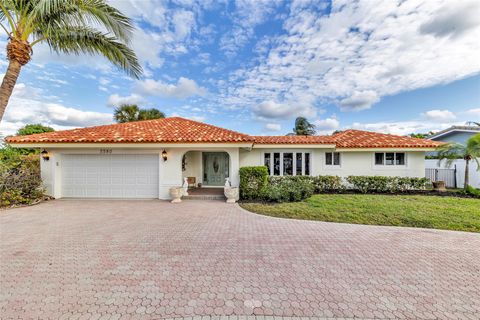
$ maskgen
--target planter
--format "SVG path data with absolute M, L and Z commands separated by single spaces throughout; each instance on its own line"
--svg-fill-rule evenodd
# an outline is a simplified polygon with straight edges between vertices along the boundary
M 444 192 L 446 191 L 445 182 L 443 181 L 434 181 L 432 182 L 433 188 L 434 190 L 440 192 Z
M 183 195 L 184 191 L 182 187 L 173 187 L 169 189 L 169 191 L 171 198 L 172 198 L 171 203 L 179 203 L 181 202 L 181 198 Z
M 227 200 L 226 202 L 229 203 L 234 203 L 239 200 L 239 188 L 237 187 L 224 187 L 224 195 L 226 196 Z

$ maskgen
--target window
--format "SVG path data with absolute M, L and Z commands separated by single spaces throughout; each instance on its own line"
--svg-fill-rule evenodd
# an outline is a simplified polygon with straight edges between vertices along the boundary
M 270 175 L 278 176 L 297 175 L 310 175 L 310 153 L 300 152 L 276 152 L 272 153 L 264 153 L 264 164 L 267 168 Z
M 397 166 L 401 165 L 405 165 L 405 153 L 395 153 L 389 152 L 391 153 L 375 153 L 375 165 L 383 165 L 392 166 L 397 165 Z
M 271 170 L 271 154 L 269 153 L 267 154 L 265 154 L 264 160 L 264 164 L 267 168 L 268 172 L 272 171 Z
M 310 155 L 309 153 L 305 153 L 305 169 L 304 167 L 305 171 L 304 170 L 305 174 L 306 175 L 310 175 Z
M 274 153 L 273 156 L 274 160 L 273 169 L 273 175 L 280 175 L 280 153 Z
M 302 175 L 302 153 L 296 153 L 296 175 Z
M 328 165 L 340 165 L 340 153 L 338 152 L 328 152 L 324 155 L 326 156 L 325 160 L 325 164 Z
M 283 153 L 283 175 L 293 175 L 293 153 Z

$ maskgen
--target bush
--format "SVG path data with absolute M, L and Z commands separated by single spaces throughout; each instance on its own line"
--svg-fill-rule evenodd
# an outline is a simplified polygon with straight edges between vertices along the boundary
M 379 176 L 349 176 L 345 179 L 353 188 L 363 193 L 374 192 L 383 193 L 387 193 L 404 192 L 410 190 L 416 190 L 425 189 L 428 182 L 427 178 L 396 177 Z
M 344 188 L 342 181 L 342 178 L 338 176 L 333 176 L 328 175 L 324 176 L 319 176 L 313 177 L 313 182 L 315 190 L 315 193 L 320 193 L 336 191 L 342 191 Z
M 43 190 L 40 172 L 39 154 L 32 154 L 26 155 L 21 151 L 16 152 L 10 148 L 1 149 L 0 156 L 0 207 L 10 206 L 20 204 L 29 204 L 38 199 L 43 197 Z
M 240 198 L 244 200 L 249 200 L 258 199 L 263 192 L 268 183 L 268 170 L 266 166 L 253 166 L 249 167 L 241 167 L 239 171 L 240 177 Z
M 469 186 L 468 184 L 466 189 L 462 191 L 462 193 L 475 197 L 480 198 L 480 189 L 477 189 L 470 185 Z
M 313 195 L 315 189 L 313 181 L 313 177 L 307 176 L 274 176 L 269 178 L 269 184 L 264 190 L 262 197 L 265 201 L 280 202 L 294 202 L 303 200 Z

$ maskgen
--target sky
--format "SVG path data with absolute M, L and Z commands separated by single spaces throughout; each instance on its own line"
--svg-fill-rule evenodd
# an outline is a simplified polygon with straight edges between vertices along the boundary
M 113 123 L 112 113 L 115 107 L 127 103 L 161 110 L 168 116 L 180 116 L 255 135 L 283 135 L 291 132 L 295 117 L 303 116 L 316 125 L 318 134 L 329 134 L 333 131 L 353 128 L 401 135 L 441 130 L 451 125 L 461 125 L 468 121 L 480 121 L 480 2 L 467 0 L 340 1 L 244 1 L 177 0 L 167 1 L 145 0 L 111 0 L 111 4 L 131 18 L 136 28 L 131 43 L 145 71 L 140 79 L 130 78 L 99 56 L 66 56 L 53 54 L 46 45 L 35 45 L 32 60 L 23 68 L 0 128 L 1 135 L 14 134 L 18 128 L 30 123 L 42 123 L 58 130 Z M 0 50 L 0 78 L 8 65 L 4 50 Z M 0 48 L 5 48 L 7 39 L 3 34 L 0 40 Z

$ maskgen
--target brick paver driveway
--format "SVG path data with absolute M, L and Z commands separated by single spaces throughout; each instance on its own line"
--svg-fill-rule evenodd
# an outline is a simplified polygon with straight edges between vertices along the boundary
M 255 315 L 384 318 L 412 318 L 431 319 L 480 318 L 480 234 L 417 229 L 367 226 L 278 219 L 249 213 L 234 205 L 211 201 L 186 201 L 177 205 L 159 201 L 70 201 L 51 201 L 37 206 L 0 212 L 1 232 L 0 242 L 1 318 L 87 318 L 162 318 L 201 315 Z

